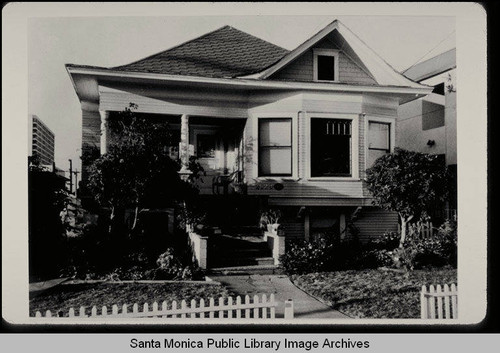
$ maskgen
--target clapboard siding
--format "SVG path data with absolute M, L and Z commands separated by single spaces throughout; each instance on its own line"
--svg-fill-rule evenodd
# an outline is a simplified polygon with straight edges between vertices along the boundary
M 362 179 L 365 177 L 365 118 L 362 114 L 359 117 L 359 170 L 359 178 Z
M 313 81 L 313 54 L 314 48 L 329 49 L 338 49 L 338 47 L 328 39 L 324 39 L 300 56 L 295 60 L 276 73 L 271 76 L 269 79 L 276 80 L 304 81 L 308 82 Z M 345 83 L 375 85 L 377 84 L 375 80 L 343 52 L 339 51 L 339 81 Z
M 164 114 L 180 115 L 184 114 L 202 116 L 236 118 L 247 117 L 247 102 L 230 102 L 222 100 L 198 100 L 194 97 L 176 98 L 153 98 L 127 92 L 101 92 L 100 99 L 100 110 L 121 111 L 130 104 L 128 103 L 134 103 L 138 105 L 137 112 L 143 113 Z
M 374 207 L 367 207 L 362 209 L 358 215 L 356 220 L 353 222 L 359 231 L 359 239 L 365 242 L 381 236 L 387 232 L 394 232 L 398 230 L 398 216 L 396 212 L 388 211 Z
M 279 181 L 259 181 L 258 183 L 253 183 L 248 186 L 248 195 L 265 195 L 281 197 L 303 197 L 326 198 L 330 198 L 335 197 L 339 198 L 348 197 L 363 197 L 362 181 L 357 180 L 341 181 L 343 180 L 315 181 L 310 180 L 304 181 L 280 181 L 283 186 L 283 190 L 277 190 L 272 187 Z
M 92 148 L 100 149 L 100 127 L 101 123 L 99 111 L 82 110 L 82 153 L 88 153 Z M 82 164 L 82 180 L 88 180 L 88 165 Z
M 303 221 L 297 220 L 288 220 L 284 219 L 280 227 L 284 232 L 287 240 L 304 238 L 304 225 Z

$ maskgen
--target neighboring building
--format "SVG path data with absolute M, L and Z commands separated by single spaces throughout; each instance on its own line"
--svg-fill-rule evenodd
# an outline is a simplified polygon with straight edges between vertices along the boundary
M 55 134 L 35 115 L 31 115 L 29 118 L 29 131 L 31 135 L 29 139 L 29 155 L 31 156 L 38 155 L 40 158 L 40 163 L 41 165 L 53 167 L 54 159 L 54 155 L 55 151 L 54 146 Z
M 456 95 L 456 49 L 452 49 L 413 66 L 403 72 L 405 76 L 417 82 L 434 87 L 432 93 L 425 97 L 414 100 L 401 105 L 398 111 L 398 119 L 396 125 L 396 146 L 415 151 L 440 155 L 448 167 L 453 177 L 453 184 L 449 199 L 444 214 L 437 218 L 452 218 L 456 217 L 457 202 L 456 197 L 457 153 Z
M 360 237 L 366 238 L 397 229 L 397 214 L 373 208 L 371 196 L 364 184 L 365 171 L 379 155 L 393 151 L 396 140 L 396 119 L 399 105 L 430 94 L 433 88 L 411 81 L 393 69 L 339 21 L 334 21 L 293 50 L 289 51 L 231 27 L 227 26 L 167 50 L 126 65 L 110 68 L 69 64 L 65 65 L 82 107 L 82 151 L 97 147 L 104 154 L 107 148 L 107 119 L 132 103 L 138 104 L 137 114 L 168 120 L 179 141 L 170 148 L 174 157 L 178 155 L 185 167 L 180 171 L 185 173 L 189 155 L 195 154 L 208 173 L 200 187 L 202 195 L 234 193 L 238 185 L 224 184 L 235 180 L 245 186 L 247 200 L 259 200 L 258 204 L 279 207 L 284 215 L 282 222 L 287 237 L 309 237 L 326 230 L 334 230 L 343 235 L 350 219 L 355 213 Z M 86 180 L 88 166 L 83 165 L 82 178 Z

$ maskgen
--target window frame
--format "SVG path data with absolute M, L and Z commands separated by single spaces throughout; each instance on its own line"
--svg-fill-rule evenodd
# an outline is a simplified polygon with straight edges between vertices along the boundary
M 305 175 L 307 180 L 316 181 L 354 180 L 359 180 L 359 115 L 350 113 L 308 113 L 306 116 L 306 135 L 303 137 L 307 140 L 306 147 Z M 311 169 L 311 152 L 312 150 L 311 145 L 312 139 L 311 119 L 318 118 L 330 120 L 351 120 L 351 176 L 312 176 Z
M 339 50 L 333 49 L 321 49 L 317 48 L 313 50 L 313 81 L 322 82 L 339 82 Z M 334 80 L 320 80 L 318 77 L 318 56 L 329 56 L 334 57 Z
M 396 118 L 383 117 L 375 116 L 365 116 L 365 121 L 364 123 L 365 127 L 365 131 L 364 138 L 365 142 L 364 171 L 372 166 L 368 166 L 368 157 L 370 149 L 369 148 L 369 122 L 382 123 L 389 124 L 389 132 L 390 136 L 389 143 L 390 146 L 389 153 L 394 153 L 395 142 Z
M 294 127 L 293 118 L 286 116 L 283 117 L 279 116 L 271 116 L 269 117 L 258 117 L 257 122 L 257 177 L 261 178 L 274 177 L 278 177 L 290 178 L 294 176 L 294 153 L 293 155 L 294 147 L 294 140 L 293 135 Z M 262 147 L 267 148 L 290 148 L 290 174 L 263 174 L 261 168 L 261 157 Z M 261 122 L 265 121 L 290 121 L 290 146 L 261 146 L 260 130 Z

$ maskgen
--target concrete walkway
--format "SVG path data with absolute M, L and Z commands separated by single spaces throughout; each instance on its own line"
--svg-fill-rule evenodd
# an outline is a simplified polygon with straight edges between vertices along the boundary
M 295 286 L 286 275 L 265 275 L 254 274 L 250 275 L 228 276 L 210 276 L 211 279 L 219 282 L 226 286 L 229 290 L 237 295 L 243 296 L 248 295 L 252 296 L 256 294 L 269 294 L 274 293 L 275 297 L 278 302 L 278 306 L 276 309 L 276 317 L 284 317 L 284 302 L 288 299 L 292 299 L 294 303 L 294 316 L 298 319 L 310 318 L 319 319 L 332 319 L 349 318 L 348 316 L 337 311 L 316 299 Z

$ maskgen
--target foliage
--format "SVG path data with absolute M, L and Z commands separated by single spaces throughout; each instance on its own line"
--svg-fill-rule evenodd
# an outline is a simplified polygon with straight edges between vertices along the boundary
M 286 252 L 280 258 L 281 265 L 287 274 L 298 274 L 312 272 L 322 271 L 327 269 L 333 259 L 334 242 L 328 236 L 319 236 L 312 241 L 300 240 L 290 242 Z
M 132 227 L 134 229 L 141 209 L 165 207 L 171 204 L 173 200 L 181 198 L 187 187 L 180 179 L 177 172 L 179 167 L 176 162 L 171 159 L 168 149 L 171 139 L 171 134 L 168 124 L 152 120 L 135 114 L 136 105 L 132 104 L 118 115 L 109 117 L 110 142 L 107 153 L 96 159 L 89 168 L 89 179 L 87 185 L 91 193 L 101 206 L 108 207 L 111 211 L 110 219 L 114 219 L 116 212 L 129 208 L 136 208 L 135 217 Z
M 452 284 L 457 282 L 457 270 L 444 267 L 439 269 L 423 269 L 410 272 L 378 269 L 312 273 L 290 277 L 296 285 L 306 292 L 322 299 L 335 309 L 354 318 L 420 318 L 420 291 L 422 285 Z
M 366 183 L 375 200 L 375 204 L 385 209 L 398 212 L 402 225 L 400 244 L 402 247 L 405 240 L 407 223 L 413 220 L 419 220 L 425 217 L 436 202 L 445 200 L 447 193 L 447 183 L 448 175 L 445 167 L 440 161 L 437 155 L 433 155 L 396 148 L 394 153 L 384 155 L 376 160 L 373 166 L 366 171 Z
M 268 226 L 268 225 L 279 224 L 282 215 L 280 210 L 278 209 L 269 209 L 269 210 L 262 212 L 260 218 L 259 224 L 261 229 L 267 230 Z
M 61 219 L 60 214 L 68 201 L 68 194 L 65 188 L 65 179 L 54 173 L 45 170 L 39 163 L 39 158 L 34 157 L 29 159 L 28 172 L 29 241 L 29 260 L 30 276 L 33 278 L 43 278 L 56 276 L 59 268 L 66 265 L 68 259 L 66 249 L 65 227 Z

